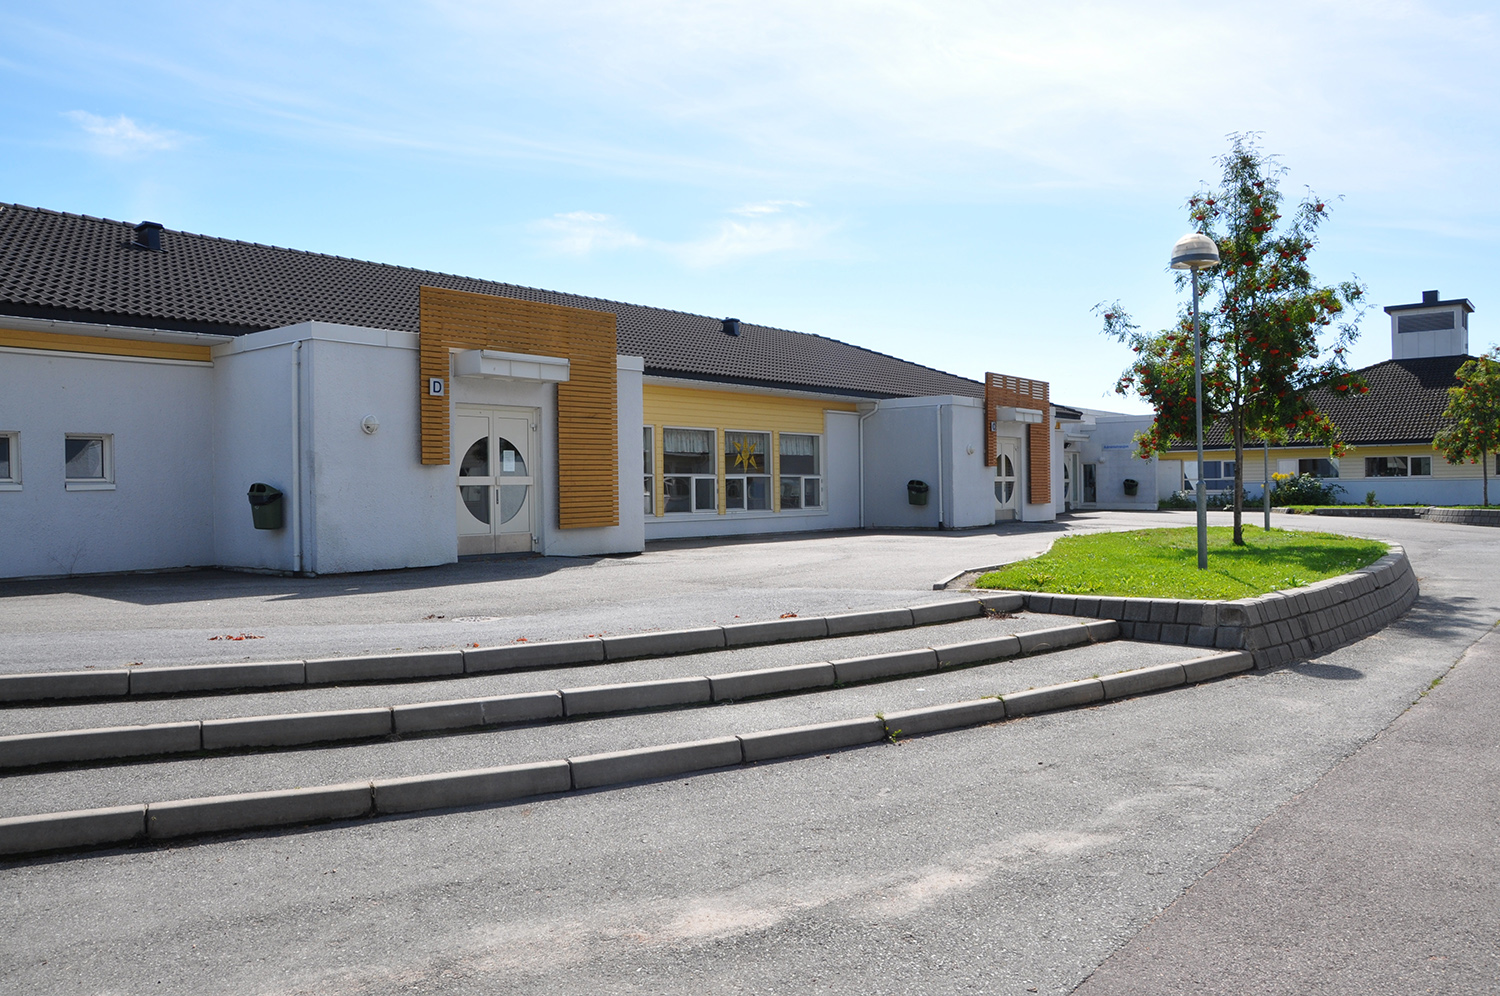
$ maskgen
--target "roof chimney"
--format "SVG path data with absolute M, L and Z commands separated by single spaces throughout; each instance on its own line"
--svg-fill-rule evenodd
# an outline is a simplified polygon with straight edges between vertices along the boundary
M 1383 309 L 1392 319 L 1392 358 L 1397 360 L 1442 356 L 1468 355 L 1468 315 L 1474 311 L 1473 305 L 1466 299 L 1441 300 L 1438 290 L 1423 291 L 1420 303 L 1387 306 Z
M 137 247 L 153 251 L 163 251 L 162 242 L 163 225 L 156 222 L 144 221 L 133 227 L 135 234 L 133 244 Z
M 737 337 L 740 335 L 740 320 L 736 318 L 724 318 L 722 321 L 722 330 L 725 335 Z
M 1434 305 L 1438 303 L 1439 299 L 1439 291 L 1435 290 L 1425 290 L 1422 295 L 1422 305 Z

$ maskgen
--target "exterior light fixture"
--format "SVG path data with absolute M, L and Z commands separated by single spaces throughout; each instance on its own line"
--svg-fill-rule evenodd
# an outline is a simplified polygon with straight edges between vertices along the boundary
M 1197 458 L 1196 491 L 1198 567 L 1201 571 L 1207 567 L 1207 534 L 1206 495 L 1203 474 L 1203 411 L 1201 361 L 1201 338 L 1199 318 L 1199 272 L 1219 264 L 1220 259 L 1217 247 L 1211 238 L 1204 234 L 1195 232 L 1182 236 L 1173 247 L 1170 266 L 1174 269 L 1191 271 L 1194 348 L 1194 381 L 1196 416 L 1196 442 Z

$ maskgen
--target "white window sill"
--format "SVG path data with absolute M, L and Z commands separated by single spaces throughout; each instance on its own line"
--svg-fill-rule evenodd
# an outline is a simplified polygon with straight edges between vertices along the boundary
M 22 486 L 20 482 L 0 482 L 0 492 L 9 491 L 22 491 Z
M 729 510 L 724 513 L 712 512 L 668 512 L 660 517 L 649 513 L 644 517 L 648 520 L 715 520 L 727 518 L 761 518 L 772 519 L 781 518 L 791 515 L 827 515 L 830 511 L 825 507 L 805 509 L 784 509 L 780 512 L 767 510 Z
M 112 491 L 116 489 L 115 483 L 111 482 L 83 481 L 67 481 L 65 485 L 65 490 L 70 491 Z

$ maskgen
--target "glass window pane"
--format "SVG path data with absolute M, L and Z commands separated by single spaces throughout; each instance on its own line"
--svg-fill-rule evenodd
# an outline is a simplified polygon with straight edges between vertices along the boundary
M 716 481 L 712 478 L 698 478 L 694 480 L 695 494 L 695 506 L 698 511 L 717 511 L 716 492 Z
M 1431 476 L 1431 457 L 1412 457 L 1410 461 L 1410 472 L 1412 476 Z
M 782 510 L 802 508 L 802 477 L 788 477 L 782 476 L 781 481 L 781 506 Z
M 805 478 L 804 483 L 804 508 L 817 508 L 822 506 L 820 488 L 821 490 L 821 478 Z
M 68 438 L 65 443 L 65 477 L 69 480 L 102 480 L 104 476 L 103 467 L 103 441 L 98 438 Z
M 459 487 L 460 495 L 466 509 L 471 516 L 480 523 L 488 524 L 490 520 L 490 489 L 486 486 L 466 485 Z
M 771 498 L 770 477 L 747 477 L 747 509 L 752 510 L 771 510 Z
M 506 438 L 500 437 L 496 441 L 500 458 L 497 476 L 527 476 L 527 470 L 524 458 L 518 448 Z
M 769 448 L 769 434 L 725 431 L 725 472 L 731 474 L 767 473 L 767 456 Z
M 780 469 L 783 474 L 819 474 L 818 437 L 809 435 L 782 433 L 780 437 Z
M 665 477 L 664 482 L 665 510 L 668 513 L 692 511 L 691 490 L 691 478 L 685 477 Z
M 679 474 L 714 474 L 713 452 L 715 445 L 715 434 L 713 430 L 675 429 L 669 428 L 664 430 L 664 472 Z
M 643 428 L 643 452 L 644 462 L 643 467 L 646 474 L 653 473 L 654 443 L 652 427 L 648 426 Z
M 474 442 L 468 449 L 460 462 L 458 476 L 463 477 L 483 477 L 489 475 L 489 440 L 487 436 Z
M 499 494 L 500 513 L 499 520 L 502 524 L 510 521 L 520 512 L 525 503 L 529 486 L 524 484 L 517 485 L 500 485 Z
M 745 509 L 745 478 L 731 477 L 726 479 L 726 509 L 739 510 Z
M 9 480 L 12 476 L 11 471 L 10 440 L 10 436 L 0 436 L 0 479 Z

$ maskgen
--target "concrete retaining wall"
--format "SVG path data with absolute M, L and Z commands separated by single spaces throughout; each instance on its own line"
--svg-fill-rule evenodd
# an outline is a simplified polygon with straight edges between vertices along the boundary
M 1332 517 L 1415 518 L 1452 524 L 1500 527 L 1500 508 L 1453 508 L 1437 506 L 1421 507 L 1367 507 L 1352 506 L 1348 507 L 1314 509 L 1311 514 Z
M 1022 592 L 1028 611 L 1118 620 L 1121 638 L 1223 649 L 1244 650 L 1252 654 L 1256 667 L 1264 668 L 1315 655 L 1359 639 L 1388 625 L 1412 606 L 1419 593 L 1418 583 L 1402 547 L 1391 545 L 1389 553 L 1364 569 L 1304 587 L 1234 601 L 1209 601 L 1072 595 Z

